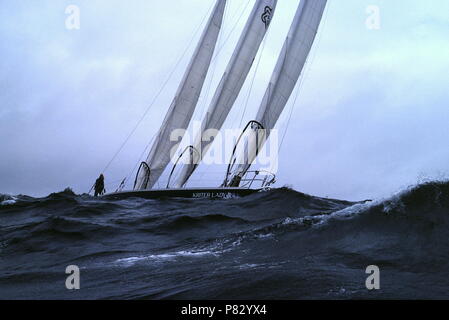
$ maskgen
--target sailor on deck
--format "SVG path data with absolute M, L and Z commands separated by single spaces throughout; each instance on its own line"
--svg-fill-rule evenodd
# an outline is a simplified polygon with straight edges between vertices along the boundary
M 106 191 L 104 187 L 104 177 L 102 173 L 97 180 L 96 180 L 94 188 L 95 190 L 95 197 L 98 197 L 99 195 L 103 195 L 105 192 Z

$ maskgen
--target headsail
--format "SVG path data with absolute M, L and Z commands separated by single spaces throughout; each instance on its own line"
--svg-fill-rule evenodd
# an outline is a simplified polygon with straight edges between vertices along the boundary
M 230 186 L 238 186 L 240 180 L 246 173 L 257 156 L 257 152 L 261 149 L 266 140 L 270 134 L 270 130 L 274 128 L 292 93 L 297 83 L 312 47 L 315 38 L 323 15 L 327 0 L 301 0 L 294 19 L 267 89 L 255 120 L 266 130 L 263 139 L 260 139 L 260 132 L 254 131 L 248 138 L 248 143 L 242 159 L 234 172 L 228 174 L 233 174 L 233 178 L 225 180 L 225 185 Z
M 174 187 L 180 187 L 184 186 L 210 147 L 214 139 L 208 139 L 208 141 L 203 141 L 203 135 L 208 129 L 220 130 L 226 119 L 239 94 L 247 77 L 270 23 L 278 0 L 257 0 L 248 20 L 231 59 L 217 89 L 207 112 L 201 126 L 201 131 L 195 141 L 194 149 L 198 151 L 198 156 L 194 159 L 193 163 L 184 164 L 179 177 Z
M 214 8 L 192 58 L 174 99 L 168 111 L 154 143 L 148 156 L 145 165 L 141 167 L 137 175 L 134 190 L 140 190 L 151 189 L 162 174 L 170 162 L 171 156 L 171 151 L 178 143 L 178 141 L 171 141 L 170 136 L 174 129 L 186 129 L 190 122 L 199 98 L 212 58 L 222 24 L 226 4 L 226 0 L 217 0 Z

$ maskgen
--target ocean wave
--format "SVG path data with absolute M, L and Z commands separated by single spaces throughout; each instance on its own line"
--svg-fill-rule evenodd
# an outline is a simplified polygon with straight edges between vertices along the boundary
M 420 221 L 428 219 L 432 220 L 435 216 L 447 218 L 449 223 L 449 182 L 428 182 L 423 184 L 411 186 L 406 189 L 401 191 L 386 199 L 379 199 L 372 201 L 368 201 L 361 203 L 357 203 L 337 211 L 327 214 L 308 216 L 297 218 L 286 218 L 282 224 L 285 225 L 297 224 L 302 225 L 314 225 L 318 226 L 333 220 L 351 219 L 361 215 L 375 215 L 379 214 L 388 215 L 405 218 L 411 221 L 415 218 L 419 218 Z
M 427 232 L 423 235 L 428 235 L 429 230 L 436 230 L 436 228 L 447 230 L 449 223 L 449 182 L 429 182 L 424 184 L 410 187 L 386 199 L 380 199 L 358 203 L 330 213 L 324 209 L 322 214 L 314 214 L 297 217 L 287 217 L 273 223 L 232 235 L 228 235 L 229 239 L 235 239 L 239 243 L 280 237 L 287 234 L 305 231 L 315 228 L 327 228 L 326 232 L 331 233 L 341 228 L 341 223 L 351 223 L 352 231 L 363 230 L 367 233 L 370 228 L 384 228 L 388 230 L 401 232 L 405 225 L 414 226 L 410 230 L 417 232 L 416 236 L 420 236 L 419 232 Z
M 41 297 L 51 297 L 55 281 L 63 275 L 65 265 L 76 264 L 89 276 L 89 286 L 98 290 L 98 295 L 92 294 L 88 298 L 133 297 L 202 297 L 203 288 L 208 289 L 207 296 L 213 298 L 234 297 L 235 292 L 259 292 L 261 287 L 277 291 L 280 297 L 295 298 L 310 297 L 311 290 L 315 290 L 316 297 L 367 297 L 359 293 L 365 282 L 354 284 L 354 271 L 363 278 L 366 265 L 376 264 L 396 278 L 401 279 L 402 273 L 420 276 L 415 289 L 410 291 L 403 297 L 414 297 L 428 287 L 434 288 L 434 297 L 447 297 L 448 245 L 447 233 L 449 228 L 449 182 L 433 181 L 410 187 L 387 198 L 358 203 L 315 197 L 286 188 L 276 189 L 237 199 L 212 201 L 148 200 L 132 199 L 121 201 L 99 199 L 84 195 L 76 195 L 69 189 L 43 198 L 0 195 L 0 210 L 0 257 L 6 266 L 0 276 L 3 285 L 18 289 L 10 296 L 21 297 L 24 289 L 16 285 L 25 273 L 29 273 L 30 292 L 43 288 L 48 289 Z M 126 280 L 126 287 L 104 289 L 104 284 L 112 279 Z M 192 280 L 191 274 L 198 275 L 198 279 L 210 281 L 207 288 Z M 403 292 L 403 283 L 396 282 L 397 292 Z M 424 283 L 441 285 L 424 287 Z M 100 276 L 90 277 L 94 270 Z M 313 281 L 313 285 L 307 286 L 308 280 Z M 236 295 L 243 298 L 249 295 Z

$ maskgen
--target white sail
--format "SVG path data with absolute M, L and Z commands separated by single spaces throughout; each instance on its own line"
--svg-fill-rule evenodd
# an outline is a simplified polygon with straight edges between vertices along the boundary
M 203 139 L 203 134 L 209 129 L 220 130 L 225 121 L 241 90 L 250 70 L 261 44 L 270 24 L 278 0 L 257 0 L 255 4 L 234 52 L 209 107 L 201 126 L 201 131 L 195 141 L 194 147 L 197 151 L 196 156 L 191 163 L 183 165 L 180 175 L 175 184 L 177 188 L 184 186 L 212 144 L 213 140 L 209 138 Z
M 265 94 L 255 120 L 261 124 L 265 130 L 262 140 L 260 137 L 261 133 L 254 131 L 248 138 L 248 148 L 241 157 L 242 161 L 238 162 L 239 164 L 233 178 L 229 180 L 230 185 L 238 185 L 241 179 L 246 173 L 257 156 L 257 150 L 261 150 L 263 145 L 270 135 L 270 131 L 274 128 L 292 93 L 300 76 L 312 47 L 315 38 L 326 6 L 327 0 L 301 0 L 288 35 L 285 42 L 268 87 Z
M 170 162 L 171 158 L 171 150 L 179 143 L 176 141 L 171 141 L 170 136 L 173 130 L 187 128 L 191 120 L 207 75 L 222 24 L 226 4 L 226 0 L 217 0 L 216 4 L 205 28 L 173 101 L 168 111 L 154 143 L 146 160 L 145 170 L 139 170 L 136 180 L 135 189 L 138 190 L 151 189 L 160 177 Z

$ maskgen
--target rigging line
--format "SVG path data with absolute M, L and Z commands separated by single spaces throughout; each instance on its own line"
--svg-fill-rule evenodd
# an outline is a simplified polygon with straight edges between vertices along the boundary
M 148 150 L 153 143 L 155 139 L 158 134 L 157 132 L 146 146 L 144 150 L 141 154 L 135 166 L 132 170 L 128 176 L 126 176 L 126 181 L 130 180 L 129 179 L 134 173 L 137 169 L 139 165 L 140 167 L 141 161 Z
M 213 3 L 212 5 L 204 17 L 202 21 L 194 33 L 194 35 L 191 39 L 187 47 L 182 54 L 175 65 L 175 66 L 166 79 L 161 88 L 153 99 L 151 103 L 146 110 L 135 126 L 117 151 L 109 162 L 103 170 L 102 173 L 106 172 L 112 163 L 122 151 L 143 121 L 146 117 L 150 110 L 165 88 L 183 59 L 192 45 L 193 42 L 202 26 L 209 15 L 209 13 L 213 7 Z
M 249 0 L 246 5 L 244 9 L 242 11 L 239 17 L 231 30 L 225 40 L 221 47 L 217 50 L 217 54 L 216 54 L 215 58 L 220 54 L 222 49 L 223 49 L 227 42 L 228 41 L 238 25 L 246 11 L 249 5 L 249 4 L 253 1 Z
M 122 179 L 123 180 L 112 181 L 114 182 L 105 183 L 105 187 L 109 188 L 110 189 L 114 189 L 114 186 L 116 186 L 116 184 L 121 182 L 124 180 Z
M 310 61 L 307 61 L 306 69 L 303 76 L 300 81 L 297 90 L 294 101 L 292 105 L 289 117 L 287 123 L 286 129 L 281 140 L 281 142 L 278 150 L 279 150 L 278 154 L 279 154 L 281 150 L 287 133 L 289 129 L 290 123 L 291 122 L 297 100 L 302 87 L 305 80 L 310 71 L 311 67 L 312 64 L 315 59 L 319 46 L 321 42 L 322 36 L 327 25 L 328 16 L 330 8 L 329 4 L 326 8 L 323 20 L 323 24 L 321 33 L 319 33 L 316 45 L 311 58 Z M 330 0 L 328 1 L 331 2 Z
M 201 103 L 202 105 L 199 111 L 197 111 L 201 118 L 200 117 L 200 121 L 203 116 L 208 100 L 212 83 L 213 82 L 216 70 L 217 64 L 218 59 L 217 58 L 219 53 L 215 52 L 213 57 L 211 61 L 212 69 L 211 67 L 211 72 L 209 76 L 209 81 L 208 79 L 205 94 L 202 95 L 204 101 Z M 229 9 L 227 5 L 225 8 L 224 19 L 225 22 L 226 20 L 228 15 Z M 220 32 L 218 38 L 217 44 L 219 44 L 221 41 L 223 37 L 223 32 Z M 232 16 L 234 17 L 237 13 L 237 12 Z
M 227 36 L 226 36 L 224 41 L 218 49 L 213 59 L 214 67 L 213 74 L 215 74 L 217 62 L 217 59 L 222 50 L 225 46 L 234 32 L 239 23 L 247 10 L 251 2 L 251 0 L 249 0 L 246 4 L 242 11 L 240 15 L 234 24 L 231 30 Z M 208 100 L 209 95 L 212 84 L 213 79 L 212 77 L 208 87 L 207 96 L 207 100 L 206 98 L 204 104 L 200 113 L 201 117 L 200 119 L 203 119 L 205 115 L 206 111 L 206 107 Z M 234 14 L 233 13 L 232 21 L 239 11 L 239 7 Z
M 267 40 L 270 30 L 269 28 L 268 32 L 263 41 L 262 48 L 260 52 L 260 54 L 254 73 L 249 90 L 245 104 L 242 116 L 239 125 L 239 129 L 242 125 L 242 123 L 247 110 L 247 109 L 252 92 L 256 77 L 259 69 L 260 63 L 262 59 L 263 54 Z

